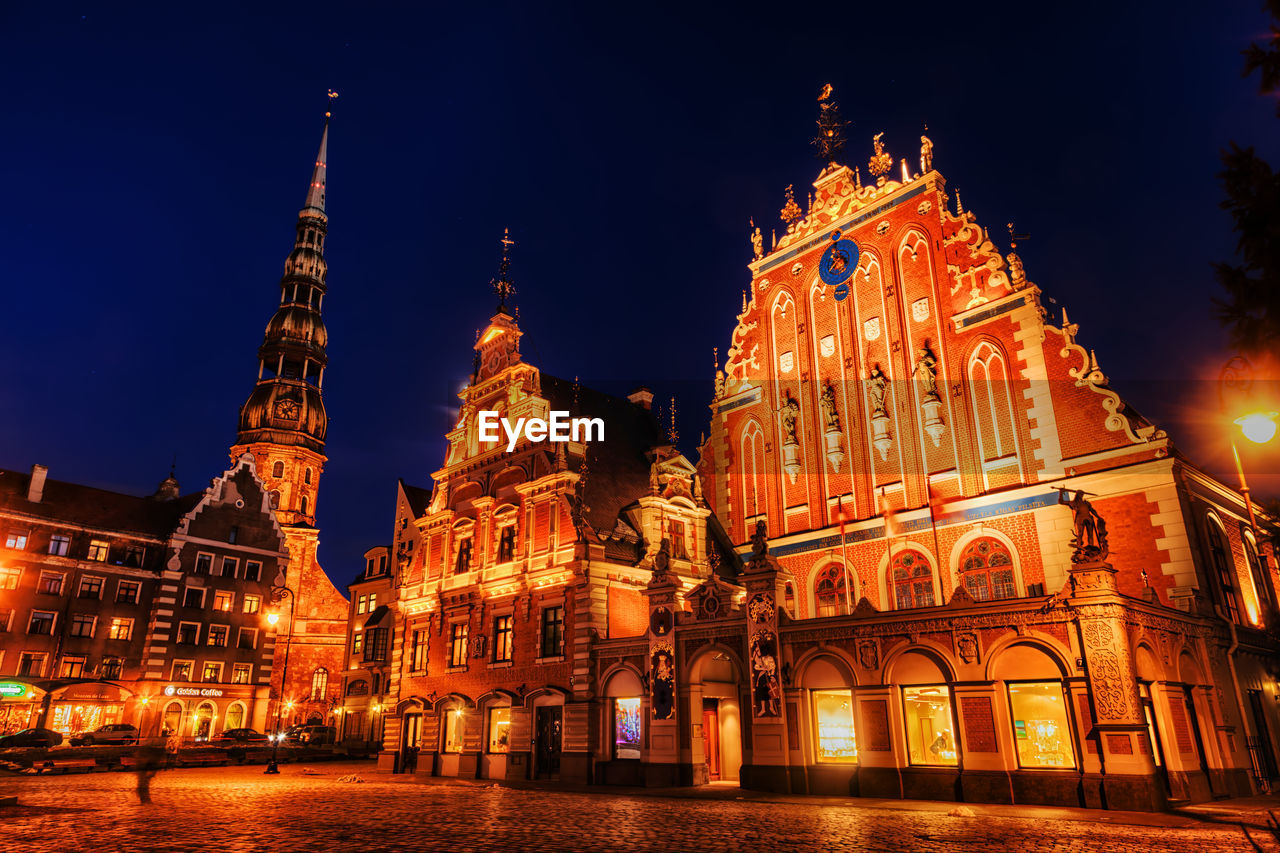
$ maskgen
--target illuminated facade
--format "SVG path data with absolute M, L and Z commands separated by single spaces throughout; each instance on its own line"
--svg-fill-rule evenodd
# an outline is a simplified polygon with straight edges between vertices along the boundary
M 278 628 L 289 643 L 288 684 L 281 686 L 284 666 L 276 669 L 272 686 L 273 695 L 285 697 L 285 722 L 336 722 L 333 712 L 339 700 L 339 680 L 319 677 L 343 670 L 347 602 L 317 563 L 318 533 L 315 520 L 319 481 L 323 470 L 327 417 L 322 397 L 328 334 L 321 316 L 328 272 L 323 252 L 327 234 L 326 191 L 328 126 L 327 119 L 307 195 L 297 223 L 295 245 L 286 262 L 280 285 L 280 305 L 267 326 L 259 354 L 258 380 L 240 412 L 237 442 L 229 451 L 234 459 L 247 452 L 257 461 L 257 474 L 267 485 L 291 555 L 284 584 L 292 594 L 273 604 L 282 615 Z
M 787 192 L 783 232 L 767 251 L 757 228 L 750 281 L 711 408 L 711 428 L 698 465 L 710 506 L 740 548 L 764 525 L 742 579 L 751 607 L 782 612 L 720 625 L 676 624 L 677 667 L 689 676 L 682 756 L 695 780 L 717 775 L 712 756 L 740 749 L 744 785 L 779 790 L 1147 809 L 1173 801 L 1246 794 L 1276 775 L 1276 590 L 1271 524 L 1255 533 L 1240 495 L 1201 473 L 1110 387 L 1092 350 L 1077 342 L 1078 326 L 1048 314 L 1015 251 L 1002 257 L 973 213 L 952 204 L 925 137 L 918 163 L 894 160 L 877 135 L 868 179 L 833 159 L 815 180 L 807 212 Z M 697 726 L 708 687 L 753 705 L 734 729 Z
M 272 582 L 282 576 L 287 553 L 264 486 L 254 475 L 252 456 L 244 456 L 200 493 L 180 497 L 172 475 L 149 497 L 129 496 L 47 478 L 47 469 L 36 465 L 30 474 L 0 472 L 0 528 L 5 534 L 0 555 L 0 728 L 8 732 L 40 724 L 69 735 L 110 723 L 131 723 L 147 736 L 172 733 L 199 740 L 228 728 L 265 725 L 276 638 L 263 618 Z
M 643 742 L 649 588 L 655 563 L 666 567 L 664 589 L 693 590 L 709 583 L 735 559 L 723 534 L 717 541 L 691 465 L 661 434 L 650 407 L 652 394 L 641 388 L 624 400 L 546 374 L 521 358 L 519 325 L 505 304 L 511 290 L 505 257 L 496 287 L 503 301 L 475 344 L 475 369 L 462 397 L 458 420 L 431 492 L 400 485 L 391 550 L 395 583 L 388 614 L 382 603 L 352 632 L 347 687 L 363 691 L 369 667 L 388 648 L 390 667 L 389 695 L 377 702 L 383 707 L 383 768 L 446 776 L 642 781 L 639 757 Z M 497 412 L 514 423 L 520 417 L 547 418 L 552 410 L 605 421 L 605 440 L 553 442 L 521 438 L 512 453 L 505 438 L 484 442 L 476 425 L 481 411 Z M 636 655 L 604 666 L 594 654 L 595 645 L 619 639 L 642 646 Z M 353 596 L 375 588 L 363 578 L 352 587 Z

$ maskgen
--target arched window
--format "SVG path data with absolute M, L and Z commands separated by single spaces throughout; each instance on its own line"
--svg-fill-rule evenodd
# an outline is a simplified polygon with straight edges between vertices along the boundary
M 269 494 L 269 504 L 271 509 L 276 509 L 279 507 L 280 497 L 280 490 L 272 490 Z
M 983 342 L 972 355 L 968 364 L 968 380 L 982 458 L 988 461 L 1004 457 L 1014 452 L 1014 413 L 1009 382 L 1004 356 L 991 343 Z
M 1243 536 L 1245 551 L 1258 600 L 1260 606 L 1270 607 L 1273 603 L 1273 591 L 1268 583 L 1267 573 L 1264 569 L 1256 546 L 1250 535 Z
M 323 667 L 319 667 L 313 673 L 311 688 L 311 696 L 313 700 L 317 700 L 325 698 L 327 692 L 328 674 L 328 670 Z
M 369 681 L 362 679 L 358 679 L 349 683 L 346 692 L 348 696 L 357 696 L 368 695 L 369 691 Z
M 169 702 L 163 713 L 161 735 L 168 736 L 177 733 L 181 724 L 183 712 L 183 706 L 179 701 Z
M 301 498 L 300 508 L 301 514 L 306 515 L 308 514 L 309 504 L 308 497 L 304 495 Z
M 764 438 L 762 430 L 758 422 L 752 421 L 744 429 L 740 439 L 741 449 L 740 455 L 743 480 L 743 497 L 742 516 L 750 522 L 766 512 Z
M 284 463 L 281 461 L 276 461 L 273 466 L 272 471 L 272 476 L 275 478 L 282 478 L 284 474 Z
M 455 565 L 455 574 L 462 574 L 470 571 L 471 565 L 471 556 L 472 542 L 470 538 L 465 538 L 459 545 Z
M 890 581 L 896 609 L 905 609 L 934 606 L 935 601 L 932 569 L 928 560 L 921 552 L 909 548 L 896 553 L 892 558 L 889 569 Z
M 826 567 L 819 573 L 815 582 L 815 598 L 817 615 L 821 617 L 847 614 L 849 601 L 848 573 L 843 565 L 835 564 Z
M 1008 549 L 1002 542 L 992 537 L 980 537 L 969 543 L 961 553 L 959 567 L 962 581 L 967 592 L 977 601 L 1013 598 L 1018 594 L 1015 587 L 1012 559 Z
M 1240 612 L 1236 581 L 1234 562 L 1222 528 L 1215 517 L 1209 515 L 1206 519 L 1206 533 L 1210 560 L 1220 596 L 1220 600 L 1227 611 L 1232 622 L 1240 624 Z
M 245 708 L 243 704 L 236 702 L 229 707 L 224 717 L 224 721 L 223 730 L 236 729 L 243 727 L 245 715 Z
M 308 485 L 312 483 L 312 469 L 308 467 L 305 469 L 304 476 L 304 483 Z

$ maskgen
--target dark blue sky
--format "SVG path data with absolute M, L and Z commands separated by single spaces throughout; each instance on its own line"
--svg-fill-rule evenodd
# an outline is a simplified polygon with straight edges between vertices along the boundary
M 644 380 L 664 396 L 678 394 L 683 444 L 705 429 L 714 345 L 724 354 L 748 275 L 747 219 L 774 226 L 787 183 L 802 197 L 819 169 L 810 148 L 817 90 L 830 81 L 850 126 L 847 161 L 864 164 L 879 130 L 892 154 L 915 156 L 923 122 L 935 143 L 935 164 L 1004 249 L 1008 220 L 1033 237 L 1020 248 L 1030 278 L 1068 309 L 1117 389 L 1214 471 L 1229 465 L 1229 449 L 1211 437 L 1213 390 L 1194 380 L 1215 375 L 1227 352 L 1211 315 L 1212 261 L 1231 257 L 1234 243 L 1216 179 L 1218 150 L 1235 138 L 1280 161 L 1274 105 L 1240 76 L 1240 50 L 1267 31 L 1262 9 L 1250 4 L 977 5 L 735 5 L 717 13 L 698 4 L 647 5 L 629 15 L 608 4 L 377 5 L 189 5 L 10 3 L 0 6 L 0 74 L 6 82 L 0 134 L 0 275 L 4 291 L 0 362 L 0 468 L 49 464 L 52 477 L 148 494 L 176 453 L 185 491 L 220 473 L 246 396 L 318 142 L 327 87 L 338 90 L 329 150 L 328 463 L 318 500 L 322 564 L 340 585 L 358 572 L 361 552 L 389 537 L 396 476 L 423 486 L 441 462 L 452 394 L 470 368 L 472 336 L 492 312 L 498 236 L 510 225 L 526 357 L 547 371 L 621 392 Z M 1280 459 L 1251 451 L 1247 459 L 1264 484 Z

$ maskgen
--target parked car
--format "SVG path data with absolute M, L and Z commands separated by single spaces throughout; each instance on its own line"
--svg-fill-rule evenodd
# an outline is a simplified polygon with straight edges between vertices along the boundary
M 63 739 L 62 734 L 51 730 L 40 728 L 30 728 L 0 738 L 0 749 L 9 748 L 40 747 L 49 747 L 61 745 Z
M 71 737 L 69 742 L 73 746 L 88 746 L 104 744 L 118 744 L 127 745 L 137 743 L 139 735 L 139 730 L 131 724 L 110 724 L 104 725 L 93 731 L 79 734 Z
M 331 726 L 315 725 L 306 725 L 308 726 L 295 727 L 287 731 L 285 735 L 286 741 L 303 745 L 312 745 L 331 744 L 336 742 L 336 728 Z
M 211 742 L 224 744 L 230 742 L 244 744 L 265 744 L 269 742 L 268 736 L 251 728 L 237 728 L 225 730 L 213 738 Z

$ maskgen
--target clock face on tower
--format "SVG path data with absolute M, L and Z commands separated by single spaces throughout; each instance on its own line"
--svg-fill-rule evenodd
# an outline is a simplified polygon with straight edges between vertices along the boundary
M 274 416 L 279 419 L 290 420 L 297 420 L 299 413 L 299 407 L 296 401 L 287 399 L 283 399 L 276 402 L 274 410 Z

